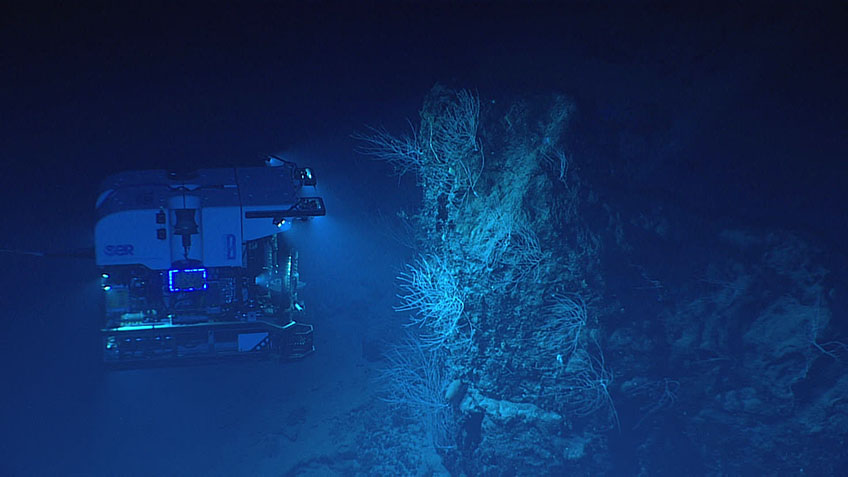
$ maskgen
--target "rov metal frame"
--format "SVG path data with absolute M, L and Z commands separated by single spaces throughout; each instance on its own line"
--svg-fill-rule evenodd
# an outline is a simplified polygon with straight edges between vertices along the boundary
M 313 325 L 292 321 L 284 325 L 259 320 L 245 322 L 237 321 L 189 324 L 140 325 L 102 330 L 104 364 L 120 366 L 147 365 L 159 363 L 196 362 L 225 357 L 275 357 L 285 360 L 301 359 L 315 351 L 313 343 Z

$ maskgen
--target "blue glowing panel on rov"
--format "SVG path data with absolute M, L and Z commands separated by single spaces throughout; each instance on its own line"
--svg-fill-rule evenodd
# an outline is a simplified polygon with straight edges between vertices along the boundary
M 173 269 L 168 271 L 168 284 L 170 292 L 187 292 L 201 290 L 206 290 L 208 286 L 207 281 L 207 269 Z

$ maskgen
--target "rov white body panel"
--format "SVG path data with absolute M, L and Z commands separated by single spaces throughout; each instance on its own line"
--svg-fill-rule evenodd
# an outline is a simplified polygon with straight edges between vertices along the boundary
M 196 261 L 207 267 L 242 267 L 244 258 L 242 247 L 245 242 L 286 231 L 291 225 L 287 222 L 280 225 L 268 217 L 247 217 L 252 213 L 286 210 L 297 204 L 297 184 L 293 184 L 290 169 L 283 167 L 249 167 L 250 168 L 202 169 L 187 180 L 174 179 L 165 171 L 138 171 L 118 174 L 107 179 L 97 202 L 98 220 L 95 227 L 95 258 L 98 266 L 128 265 L 142 265 L 154 270 L 165 270 L 181 259 Z M 186 254 L 181 235 L 175 232 L 176 210 L 190 210 L 198 229 L 196 234 L 192 234 Z

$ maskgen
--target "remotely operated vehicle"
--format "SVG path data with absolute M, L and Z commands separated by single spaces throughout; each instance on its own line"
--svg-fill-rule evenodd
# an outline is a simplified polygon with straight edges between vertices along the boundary
M 302 222 L 326 213 L 322 197 L 303 195 L 304 190 L 317 184 L 312 170 L 272 156 L 263 167 L 205 168 L 184 175 L 161 170 L 121 172 L 105 179 L 96 202 L 95 259 L 100 273 L 105 305 L 102 339 L 103 360 L 110 365 L 130 365 L 205 360 L 242 356 L 275 356 L 285 359 L 299 359 L 314 352 L 312 325 L 298 321 L 304 307 L 298 297 L 298 253 L 286 239 L 286 232 Z

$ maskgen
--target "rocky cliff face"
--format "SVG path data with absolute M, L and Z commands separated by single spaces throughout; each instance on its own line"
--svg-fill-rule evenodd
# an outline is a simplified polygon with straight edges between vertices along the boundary
M 418 258 L 401 277 L 400 310 L 410 315 L 415 332 L 407 346 L 430 357 L 415 365 L 417 377 L 404 376 L 402 362 L 389 367 L 387 386 L 403 413 L 436 423 L 425 431 L 452 473 L 471 475 L 665 474 L 696 468 L 696 472 L 728 476 L 768 467 L 779 457 L 782 468 L 811 469 L 828 474 L 837 464 L 823 458 L 848 424 L 844 363 L 848 351 L 831 320 L 841 300 L 830 254 L 797 233 L 733 224 L 721 217 L 707 215 L 647 188 L 622 188 L 621 169 L 575 153 L 569 126 L 576 109 L 565 97 L 554 95 L 517 99 L 481 99 L 470 91 L 454 91 L 436 86 L 426 99 L 413 135 L 401 138 L 381 134 L 365 138 L 375 155 L 394 164 L 399 173 L 415 173 L 424 196 L 413 221 Z M 805 463 L 811 454 L 823 459 Z

